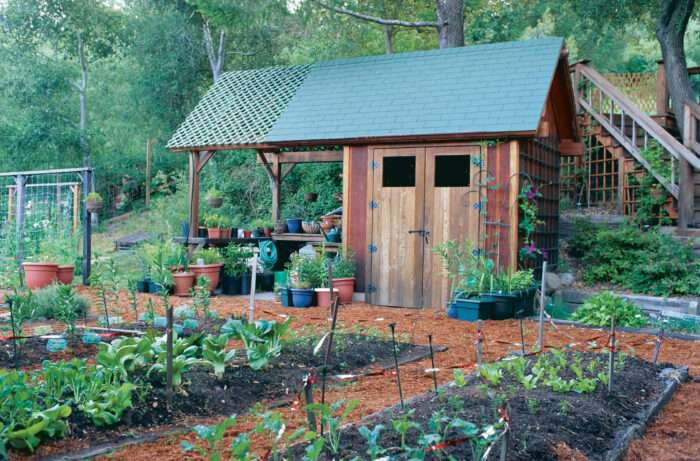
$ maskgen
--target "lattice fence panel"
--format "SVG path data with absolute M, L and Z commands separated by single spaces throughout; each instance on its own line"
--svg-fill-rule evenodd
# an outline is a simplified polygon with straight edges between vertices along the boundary
M 632 72 L 630 73 L 606 73 L 602 75 L 642 110 L 648 114 L 656 114 L 656 90 L 657 80 L 655 72 Z

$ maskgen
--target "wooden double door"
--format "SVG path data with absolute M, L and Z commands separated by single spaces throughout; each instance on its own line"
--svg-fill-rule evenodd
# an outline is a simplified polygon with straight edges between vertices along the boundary
M 369 205 L 367 225 L 368 238 L 367 289 L 369 304 L 403 307 L 439 307 L 448 299 L 449 281 L 443 274 L 443 261 L 431 250 L 434 246 L 450 239 L 468 239 L 475 241 L 480 237 L 479 226 L 479 195 L 477 184 L 480 169 L 486 169 L 480 145 L 452 145 L 446 146 L 378 147 L 368 149 L 368 189 Z

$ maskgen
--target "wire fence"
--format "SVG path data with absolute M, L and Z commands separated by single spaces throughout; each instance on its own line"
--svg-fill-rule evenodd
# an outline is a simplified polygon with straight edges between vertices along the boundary
M 83 247 L 82 242 L 84 214 L 85 181 L 91 181 L 92 170 L 87 169 L 68 169 L 31 172 L 0 173 L 0 288 L 10 288 L 19 284 L 19 267 L 23 261 L 51 261 L 64 265 L 76 265 L 75 274 L 82 274 Z

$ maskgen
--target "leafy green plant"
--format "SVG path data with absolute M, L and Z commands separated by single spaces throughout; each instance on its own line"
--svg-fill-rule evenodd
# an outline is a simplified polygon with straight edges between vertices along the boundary
M 201 249 L 193 252 L 192 261 L 196 262 L 200 259 L 202 259 L 204 265 L 213 264 L 219 264 L 224 262 L 224 259 L 218 249 L 211 247 L 212 248 Z
M 210 304 L 210 290 L 211 282 L 208 277 L 201 275 L 197 278 L 194 288 L 193 286 L 190 290 L 192 297 L 191 305 L 194 312 L 197 317 L 201 311 L 205 321 L 210 316 L 210 312 L 209 308 Z
M 247 260 L 255 255 L 251 246 L 232 243 L 225 248 L 223 256 L 224 270 L 227 275 L 232 277 L 245 274 L 248 270 L 247 264 Z
M 24 325 L 34 318 L 36 307 L 31 290 L 27 290 L 25 294 L 20 294 L 15 287 L 13 295 L 5 295 L 5 301 L 9 306 L 12 336 L 21 338 Z
M 387 450 L 379 445 L 380 435 L 381 431 L 385 429 L 385 426 L 381 424 L 378 424 L 371 430 L 365 426 L 360 426 L 358 429 L 359 433 L 366 439 L 367 447 L 368 447 L 366 452 L 370 455 L 370 460 L 376 460 L 380 455 L 384 454 Z
M 291 274 L 296 275 L 296 281 L 295 286 L 300 289 L 317 288 L 327 286 L 328 282 L 328 278 L 327 267 L 325 263 L 327 257 L 318 252 L 313 256 L 304 256 L 297 253 L 290 255 L 290 260 L 287 267 Z
M 127 287 L 129 294 L 131 303 L 131 308 L 134 313 L 134 318 L 138 321 L 138 281 L 134 278 L 128 278 L 127 281 Z
M 320 403 L 314 403 L 306 405 L 304 409 L 312 412 L 319 416 L 321 427 L 328 427 L 325 432 L 326 444 L 333 455 L 338 453 L 341 432 L 340 427 L 346 420 L 349 414 L 361 401 L 356 399 L 350 401 L 345 405 L 345 409 L 336 417 L 337 410 L 342 407 L 345 402 L 341 400 L 333 403 L 329 405 L 325 405 Z
M 207 199 L 214 198 L 222 198 L 222 195 L 220 191 L 214 187 L 212 187 L 207 193 L 206 197 Z
M 538 208 L 537 199 L 543 196 L 535 185 L 525 180 L 518 196 L 518 202 L 520 210 L 520 221 L 519 228 L 523 233 L 522 247 L 519 251 L 519 258 L 521 261 L 528 257 L 533 258 L 539 255 L 543 255 L 546 259 L 546 254 L 544 254 L 542 249 L 536 246 L 534 240 L 534 235 L 537 227 L 544 224 L 544 221 L 538 218 Z
M 173 357 L 172 361 L 173 375 L 173 386 L 179 388 L 182 384 L 182 374 L 190 368 L 200 362 L 196 356 L 199 351 L 203 337 L 203 333 L 192 335 L 186 338 L 177 338 L 177 334 L 173 332 Z M 155 364 L 151 366 L 147 374 L 148 377 L 154 371 L 164 374 L 167 370 L 167 351 L 164 337 L 159 339 L 151 345 L 155 356 Z
M 5 436 L 8 443 L 16 449 L 33 451 L 40 443 L 43 438 L 63 437 L 66 426 L 64 419 L 70 415 L 71 411 L 70 407 L 66 405 L 56 405 L 45 410 L 32 413 L 30 417 L 25 421 L 19 423 L 21 428 L 15 428 L 7 432 Z
M 392 426 L 395 432 L 397 432 L 401 437 L 401 448 L 405 450 L 407 446 L 406 443 L 406 434 L 409 429 L 416 429 L 420 430 L 421 426 L 416 422 L 410 420 L 413 416 L 415 412 L 415 409 L 412 409 L 407 412 L 403 414 L 398 418 L 392 421 Z M 456 372 L 461 370 L 455 370 Z M 463 373 L 462 378 L 463 380 Z
M 87 414 L 92 419 L 93 423 L 99 426 L 115 424 L 120 421 L 123 415 L 124 411 L 133 407 L 131 400 L 132 393 L 135 388 L 134 384 L 127 382 L 119 386 L 113 385 L 103 385 L 100 389 L 98 394 L 93 395 L 93 399 L 89 400 L 83 404 L 79 405 L 79 409 Z
M 107 368 L 112 368 L 118 370 L 123 379 L 127 379 L 138 368 L 153 358 L 152 346 L 153 342 L 147 335 L 139 339 L 131 338 L 116 339 L 111 344 L 103 343 L 99 344 L 100 350 L 96 356 L 97 363 Z
M 181 441 L 182 452 L 186 453 L 193 450 L 197 451 L 201 455 L 207 457 L 212 461 L 220 461 L 224 459 L 223 451 L 224 447 L 223 442 L 224 434 L 227 428 L 237 425 L 236 416 L 232 415 L 221 423 L 212 426 L 198 425 L 191 428 L 192 432 L 196 433 L 200 440 L 206 440 L 208 444 L 208 449 L 201 446 L 192 444 L 186 441 Z M 248 459 L 240 457 L 241 453 L 239 451 L 237 459 Z M 250 444 L 248 441 L 248 449 Z
M 217 377 L 221 378 L 225 370 L 225 364 L 235 356 L 235 349 L 231 349 L 228 353 L 225 349 L 229 339 L 228 335 L 222 335 L 218 337 L 212 335 L 208 335 L 203 339 L 202 354 L 204 359 L 200 363 L 214 367 L 214 372 Z
M 584 323 L 597 326 L 610 326 L 612 316 L 615 316 L 616 325 L 628 327 L 644 327 L 648 322 L 648 317 L 632 302 L 628 302 L 623 298 L 616 296 L 611 291 L 605 291 L 590 297 L 580 306 L 576 310 L 571 317 L 574 320 Z
M 355 277 L 355 259 L 354 254 L 349 247 L 345 248 L 339 246 L 337 255 L 333 261 L 333 278 L 350 278 Z
M 496 363 L 491 363 L 489 364 L 484 364 L 479 370 L 481 376 L 485 378 L 492 386 L 497 386 L 499 382 L 501 377 L 503 376 L 503 372 L 500 365 Z
M 66 332 L 70 335 L 75 335 L 75 322 L 79 316 L 79 312 L 76 308 L 76 297 L 78 296 L 77 292 L 70 285 L 61 285 L 56 288 L 57 297 L 56 318 L 66 326 Z
M 249 361 L 249 365 L 253 370 L 258 370 L 267 366 L 270 358 L 280 353 L 282 349 L 281 338 L 288 328 L 292 320 L 289 316 L 285 322 L 279 324 L 276 320 L 269 321 L 265 319 L 261 319 L 252 324 L 244 325 L 241 320 L 230 320 L 228 324 L 235 334 L 237 338 L 243 341 Z
M 103 200 L 102 196 L 98 193 L 94 192 L 92 192 L 88 194 L 86 198 L 86 201 L 91 202 L 102 202 Z

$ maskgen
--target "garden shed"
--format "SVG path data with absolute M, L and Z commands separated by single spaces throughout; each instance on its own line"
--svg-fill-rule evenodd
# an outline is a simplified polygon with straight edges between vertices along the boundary
M 194 109 L 167 144 L 171 150 L 190 152 L 190 236 L 196 236 L 199 198 L 199 173 L 215 152 L 246 148 L 256 153 L 270 178 L 273 201 L 272 220 L 280 219 L 280 183 L 295 164 L 310 162 L 343 162 L 342 241 L 356 253 L 356 291 L 365 293 L 367 303 L 403 307 L 439 306 L 447 299 L 449 286 L 431 247 L 450 239 L 468 239 L 474 243 L 474 252 L 494 259 L 500 268 L 541 265 L 543 256 L 548 254 L 550 264 L 558 264 L 558 228 L 560 155 L 578 155 L 582 152 L 565 45 L 561 38 L 542 39 L 321 62 L 312 65 L 231 72 L 223 75 Z M 523 220 L 518 198 L 526 186 L 532 193 L 539 222 L 529 239 L 520 228 Z

